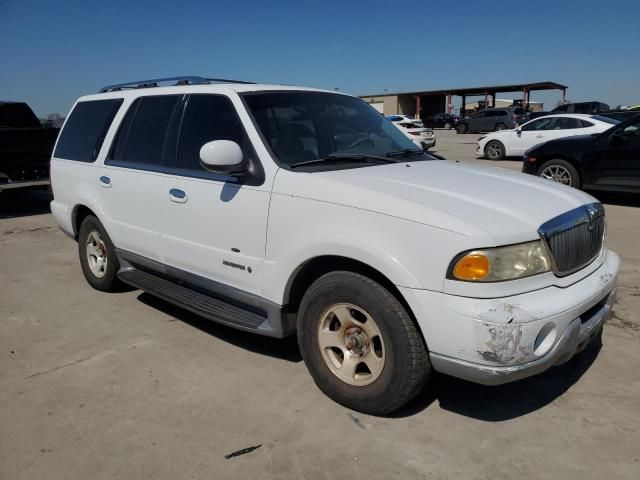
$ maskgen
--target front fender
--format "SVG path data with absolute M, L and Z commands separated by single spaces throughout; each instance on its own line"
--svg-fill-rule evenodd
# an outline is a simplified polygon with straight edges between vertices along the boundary
M 267 236 L 266 259 L 262 284 L 262 296 L 281 305 L 285 301 L 287 288 L 290 279 L 307 261 L 320 256 L 340 256 L 361 262 L 378 271 L 396 285 L 411 288 L 442 291 L 447 267 L 452 258 L 464 248 L 465 236 L 404 219 L 347 206 L 282 195 L 273 195 L 271 203 Z

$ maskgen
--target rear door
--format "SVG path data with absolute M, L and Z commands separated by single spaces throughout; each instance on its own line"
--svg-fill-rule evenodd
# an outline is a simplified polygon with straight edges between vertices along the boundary
M 131 104 L 120 126 L 111 149 L 96 180 L 100 187 L 101 203 L 107 216 L 107 229 L 116 247 L 161 262 L 160 247 L 160 233 L 165 222 L 159 211 L 166 200 L 164 188 L 164 171 L 167 156 L 175 147 L 177 119 L 184 99 L 184 95 L 155 95 L 140 97 Z

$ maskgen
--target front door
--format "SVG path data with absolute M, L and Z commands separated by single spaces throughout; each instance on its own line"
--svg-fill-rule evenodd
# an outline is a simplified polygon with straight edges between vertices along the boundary
M 591 165 L 592 176 L 591 180 L 593 184 L 616 188 L 623 190 L 640 190 L 640 119 L 628 124 L 624 124 L 613 129 L 609 135 L 600 140 L 600 146 L 595 162 Z
M 200 148 L 206 143 L 215 140 L 232 140 L 241 146 L 246 159 L 258 160 L 231 100 L 224 95 L 195 94 L 188 96 L 177 143 L 175 163 L 164 178 L 162 206 L 157 213 L 162 217 L 161 248 L 164 263 L 169 266 L 249 293 L 258 294 L 265 254 L 266 233 L 270 194 L 269 183 L 254 176 L 242 179 L 205 171 L 201 165 L 199 155 Z

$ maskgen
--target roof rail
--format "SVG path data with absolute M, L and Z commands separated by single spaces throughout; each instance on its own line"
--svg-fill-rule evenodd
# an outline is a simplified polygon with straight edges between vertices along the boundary
M 196 76 L 184 76 L 180 77 L 174 77 L 144 80 L 106 86 L 100 89 L 99 93 L 119 91 L 125 89 L 132 89 L 158 87 L 160 83 L 175 82 L 172 86 L 223 83 L 228 83 L 251 84 L 254 82 L 225 79 L 208 78 Z

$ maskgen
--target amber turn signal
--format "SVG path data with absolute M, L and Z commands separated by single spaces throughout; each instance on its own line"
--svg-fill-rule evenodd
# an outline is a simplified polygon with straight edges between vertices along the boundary
M 490 272 L 489 260 L 487 256 L 476 252 L 472 252 L 459 259 L 453 270 L 453 275 L 456 279 L 463 280 L 481 280 L 487 277 Z

